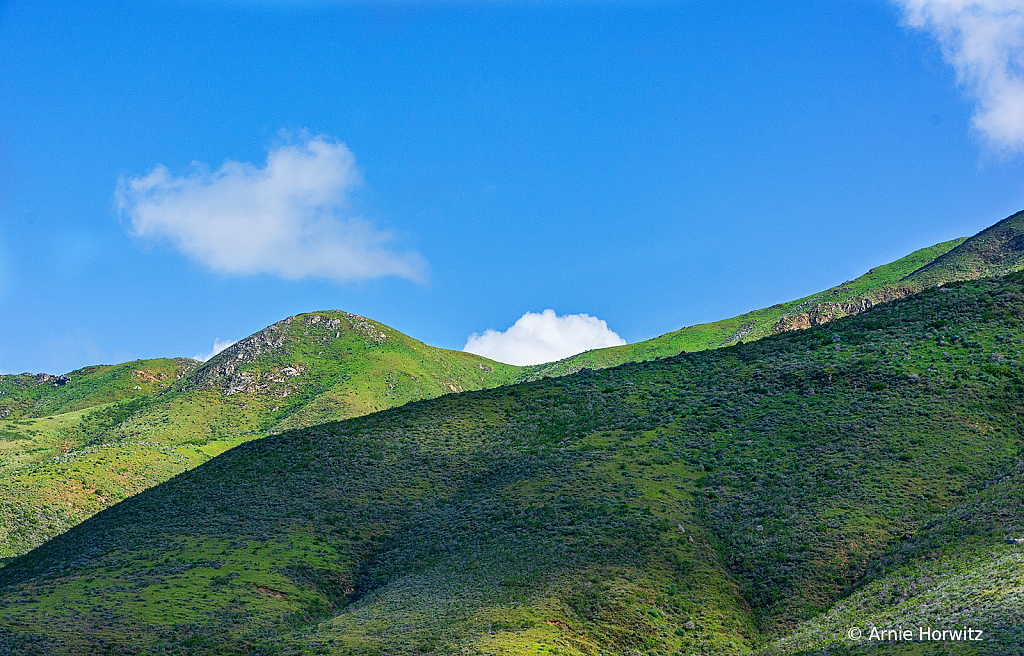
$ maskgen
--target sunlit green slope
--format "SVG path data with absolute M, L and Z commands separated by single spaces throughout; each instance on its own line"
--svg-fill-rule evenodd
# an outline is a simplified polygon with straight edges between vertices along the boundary
M 233 437 L 250 431 L 269 432 L 361 415 L 413 401 L 466 390 L 494 387 L 519 380 L 521 368 L 494 362 L 472 354 L 434 348 L 377 322 L 345 312 L 327 311 L 290 317 L 232 345 L 191 373 L 165 398 L 121 424 L 109 436 L 126 438 L 141 435 L 163 442 L 203 442 Z
M 877 267 L 860 277 L 811 296 L 772 306 L 720 321 L 692 326 L 638 343 L 589 351 L 557 362 L 536 367 L 536 376 L 562 375 L 584 368 L 602 368 L 629 362 L 645 361 L 677 354 L 717 348 L 743 341 L 749 341 L 773 334 L 823 324 L 834 319 L 855 314 L 876 304 L 902 297 L 914 291 L 900 284 L 907 276 L 963 243 L 965 239 L 961 238 L 919 250 L 890 264 Z
M 1019 491 L 1024 380 L 1024 277 L 1014 276 L 931 289 L 825 325 L 712 351 L 418 402 L 351 420 L 300 428 L 247 443 L 99 514 L 0 570 L 0 653 L 378 654 L 793 654 L 848 647 L 845 622 L 959 621 L 968 615 L 992 636 L 977 654 L 1016 654 L 1024 649 L 1019 546 L 1005 544 L 1024 530 Z M 868 653 L 930 653 L 928 647 L 875 644 Z M 974 644 L 950 644 L 937 653 L 974 653 Z
M 60 376 L 37 374 L 0 375 L 0 419 L 16 420 L 43 417 L 93 407 L 102 404 L 151 396 L 166 390 L 201 363 L 185 358 L 169 359 L 139 360 L 118 365 L 105 365 L 91 366 Z
M 1005 219 L 970 238 L 960 238 L 919 250 L 895 262 L 877 267 L 860 277 L 811 296 L 761 309 L 725 320 L 692 326 L 639 343 L 589 351 L 560 361 L 531 368 L 531 378 L 571 373 L 586 368 L 601 368 L 725 346 L 774 334 L 825 324 L 835 319 L 856 314 L 866 309 L 946 282 L 968 280 L 1018 271 L 1024 268 L 1024 210 Z

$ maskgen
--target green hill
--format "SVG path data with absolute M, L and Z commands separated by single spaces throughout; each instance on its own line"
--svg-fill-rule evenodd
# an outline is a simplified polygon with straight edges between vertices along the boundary
M 874 268 L 859 278 L 810 296 L 720 321 L 692 326 L 639 343 L 589 351 L 560 361 L 531 368 L 531 378 L 571 373 L 586 368 L 602 368 L 724 346 L 793 330 L 804 329 L 856 314 L 869 308 L 947 282 L 969 280 L 1015 272 L 1024 268 L 1024 210 L 1003 220 L 972 237 L 956 239 L 919 250 L 895 262 Z
M 89 367 L 60 377 L 28 374 L 0 377 L 0 402 L 7 411 L 0 421 L 0 558 L 22 554 L 106 507 L 187 470 L 243 442 L 286 428 L 360 415 L 415 400 L 460 391 L 501 385 L 519 379 L 519 369 L 470 354 L 433 348 L 378 323 L 345 312 L 331 311 L 290 317 L 236 343 L 204 364 L 188 359 L 139 361 L 116 366 Z
M 907 278 L 906 283 L 915 288 L 922 288 L 951 281 L 961 281 L 1017 271 L 1024 268 L 1024 210 L 1011 216 L 982 231 L 956 248 L 938 257 L 933 261 L 917 270 Z
M 1023 547 L 1005 542 L 1024 533 L 1020 464 L 1024 395 L 1024 274 L 929 289 L 834 322 L 731 347 L 423 401 L 348 420 L 293 429 L 245 444 L 102 512 L 0 569 L 0 654 L 614 654 L 1017 654 L 1024 650 Z M 903 627 L 902 621 L 949 629 L 964 621 L 986 630 L 984 643 L 850 643 L 848 626 Z
M 40 374 L 0 375 L 0 419 L 14 420 L 43 417 L 90 408 L 103 404 L 151 396 L 167 389 L 201 363 L 185 358 L 171 359 L 140 360 L 113 366 L 105 365 L 91 366 L 59 376 Z
M 494 387 L 519 380 L 521 369 L 467 353 L 434 348 L 377 322 L 345 312 L 329 311 L 299 315 L 276 323 L 232 345 L 189 374 L 165 398 L 119 425 L 110 436 L 128 438 L 141 435 L 163 442 L 174 443 L 229 439 L 251 431 L 263 433 L 357 416 L 414 401 L 467 390 Z
M 834 319 L 856 314 L 877 304 L 904 297 L 927 286 L 909 286 L 904 282 L 911 274 L 970 240 L 960 238 L 916 251 L 892 263 L 874 268 L 859 278 L 807 297 L 757 310 L 728 319 L 688 327 L 639 343 L 593 350 L 556 362 L 531 368 L 535 378 L 572 373 L 583 368 L 603 368 L 630 362 L 648 361 L 681 353 L 711 349 L 757 339 L 770 335 L 826 323 Z
M 45 374 L 0 377 L 0 451 L 0 558 L 21 554 L 98 511 L 244 442 L 285 429 L 352 417 L 439 395 L 564 374 L 587 367 L 596 369 L 735 343 L 737 333 L 749 340 L 769 333 L 785 313 L 808 308 L 807 298 L 723 321 L 686 329 L 634 345 L 591 351 L 556 363 L 522 368 L 489 361 L 471 354 L 435 349 L 372 320 L 339 311 L 312 313 L 286 319 L 236 343 L 204 364 L 190 359 L 141 361 L 115 366 L 90 367 L 58 377 Z M 846 302 L 897 281 L 963 241 L 956 240 L 916 252 L 892 264 L 876 268 L 864 276 L 820 295 Z M 754 322 L 765 328 L 755 333 L 743 328 Z M 56 470 L 40 467 L 51 460 Z

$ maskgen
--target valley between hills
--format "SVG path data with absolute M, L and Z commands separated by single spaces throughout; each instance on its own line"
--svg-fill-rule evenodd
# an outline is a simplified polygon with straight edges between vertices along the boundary
M 514 367 L 466 353 L 433 348 L 375 321 L 337 310 L 292 316 L 249 336 L 204 363 L 180 357 L 96 366 L 62 375 L 0 375 L 0 654 L 643 654 L 1024 654 L 1024 543 L 1024 455 L 1021 450 L 1024 404 L 1024 212 L 973 236 L 925 248 L 819 294 L 627 346 L 596 350 L 542 366 Z M 851 627 L 984 629 L 982 641 L 850 640 Z

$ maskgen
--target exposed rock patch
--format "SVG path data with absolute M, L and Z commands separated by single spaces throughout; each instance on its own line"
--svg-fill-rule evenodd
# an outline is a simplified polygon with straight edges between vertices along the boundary
M 773 326 L 769 334 L 775 334 L 795 330 L 801 330 L 825 324 L 839 318 L 856 315 L 878 304 L 885 303 L 905 297 L 919 291 L 908 286 L 895 287 L 878 289 L 869 296 L 844 303 L 838 302 L 828 302 L 814 303 L 814 298 L 794 309 L 799 310 L 807 306 L 806 311 L 783 315 Z
M 379 330 L 368 320 L 361 316 L 352 314 L 345 312 L 341 312 L 349 321 L 354 332 L 372 340 L 378 344 L 383 344 L 387 339 L 387 335 L 383 332 Z

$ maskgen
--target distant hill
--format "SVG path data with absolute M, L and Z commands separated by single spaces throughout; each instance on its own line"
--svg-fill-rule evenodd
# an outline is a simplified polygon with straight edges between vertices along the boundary
M 604 368 L 628 362 L 646 361 L 677 354 L 716 348 L 793 330 L 804 329 L 856 314 L 876 305 L 898 299 L 936 285 L 1016 272 L 1024 268 L 1024 210 L 1003 220 L 972 237 L 956 239 L 919 250 L 895 262 L 874 268 L 863 276 L 810 296 L 747 313 L 730 319 L 687 327 L 643 342 L 589 351 L 557 362 L 531 367 L 530 378 L 570 374 L 585 368 Z
M 1024 273 L 1002 277 L 933 287 L 839 320 L 730 347 L 420 401 L 361 417 L 293 429 L 245 444 L 100 513 L 0 569 L 0 654 L 556 654 L 572 656 L 658 654 L 1024 654 L 1024 606 L 1020 602 L 1024 546 L 1007 543 L 1023 536 Z M 848 629 L 920 627 L 985 629 L 984 643 L 852 643 Z M 207 380 L 198 372 L 185 384 L 230 391 L 228 371 Z
M 647 361 L 680 353 L 706 350 L 758 339 L 769 335 L 821 325 L 835 319 L 856 314 L 877 304 L 900 298 L 921 289 L 922 285 L 907 285 L 904 281 L 915 272 L 970 240 L 960 238 L 919 250 L 892 263 L 874 268 L 862 276 L 811 296 L 757 310 L 725 320 L 687 327 L 649 340 L 632 344 L 593 350 L 553 363 L 535 366 L 531 371 L 535 377 L 567 374 L 586 368 L 603 368 L 629 362 Z
M 169 359 L 139 360 L 118 365 L 103 365 L 91 366 L 62 375 L 34 374 L 0 375 L 0 419 L 18 419 L 44 417 L 94 407 L 102 404 L 152 396 L 168 389 L 184 376 L 196 368 L 200 363 L 186 358 Z
M 119 425 L 110 437 L 133 437 L 137 435 L 168 442 L 201 441 L 232 438 L 246 431 L 270 432 L 362 415 L 413 401 L 467 390 L 488 388 L 518 381 L 521 368 L 496 362 L 473 354 L 434 348 L 375 321 L 337 310 L 291 316 L 235 343 L 183 378 L 173 391 L 151 407 Z
M 289 317 L 227 348 L 205 364 L 189 359 L 138 361 L 116 366 L 89 367 L 63 376 L 31 375 L 0 376 L 0 496 L 0 558 L 23 553 L 104 508 L 189 469 L 243 442 L 288 428 L 360 415 L 412 401 L 465 390 L 492 387 L 518 380 L 520 369 L 471 354 L 433 348 L 376 322 L 346 312 L 328 311 Z

